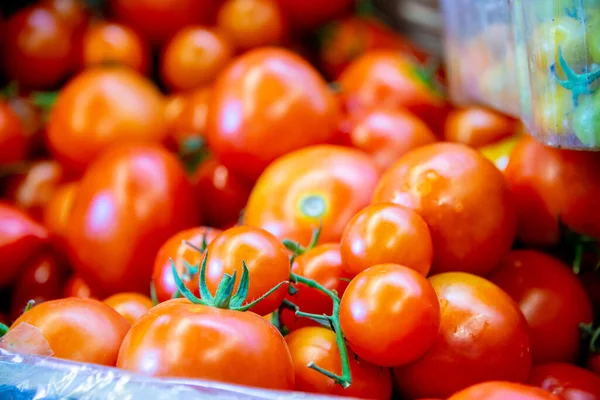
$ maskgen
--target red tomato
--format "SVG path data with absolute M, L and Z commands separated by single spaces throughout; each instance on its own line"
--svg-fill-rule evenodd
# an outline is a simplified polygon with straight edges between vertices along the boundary
M 434 249 L 433 273 L 459 271 L 483 275 L 491 271 L 511 248 L 517 230 L 517 217 L 511 196 L 501 172 L 490 162 L 475 150 L 461 144 L 439 143 L 416 149 L 408 153 L 389 169 L 380 181 L 373 198 L 373 203 L 392 202 L 411 208 L 418 212 L 429 225 Z
M 31 257 L 35 255 L 47 244 L 49 236 L 47 230 L 24 213 L 12 205 L 0 202 L 0 259 L 2 263 L 0 270 L 0 287 L 6 286 L 12 283 L 23 269 L 24 263 Z
M 320 327 L 306 327 L 288 334 L 285 339 L 291 354 L 294 365 L 295 377 L 295 391 L 321 394 L 326 395 L 387 400 L 391 398 L 392 392 L 392 383 L 390 371 L 368 363 L 363 360 L 357 361 L 350 351 L 349 358 L 352 377 L 352 384 L 346 390 L 325 375 L 306 367 L 311 362 L 336 374 L 341 374 L 341 363 L 335 333 L 328 329 Z
M 179 276 L 185 284 L 186 287 L 195 294 L 199 296 L 198 287 L 198 275 L 191 276 L 189 280 L 184 277 L 188 272 L 184 260 L 192 266 L 200 266 L 204 254 L 187 245 L 184 241 L 189 242 L 198 248 L 202 248 L 204 239 L 208 245 L 217 235 L 221 233 L 221 230 L 202 226 L 185 230 L 177 233 L 168 239 L 160 248 L 157 254 L 154 264 L 154 268 L 152 277 L 158 301 L 162 302 L 172 298 L 173 294 L 178 290 L 174 280 L 170 259 L 172 259 L 175 265 Z
M 287 238 L 306 245 L 310 242 L 313 230 L 322 222 L 322 230 L 319 243 L 338 242 L 347 224 L 354 215 L 368 204 L 379 177 L 379 170 L 368 156 L 356 150 L 332 145 L 322 145 L 299 150 L 282 157 L 270 165 L 258 181 L 252 191 L 244 215 L 244 222 L 249 225 L 263 228 L 281 239 Z
M 92 298 L 97 299 L 98 297 L 97 293 L 95 292 L 83 278 L 76 274 L 70 277 L 65 284 L 63 291 L 63 297 L 88 298 Z
M 251 312 L 242 312 L 215 308 L 193 304 L 185 299 L 174 299 L 156 306 L 134 324 L 125 338 L 119 352 L 118 367 L 147 375 L 159 377 L 176 377 L 195 378 L 270 389 L 289 390 L 294 389 L 294 371 L 291 357 L 281 334 L 265 319 Z
M 85 3 L 78 0 L 41 0 L 40 5 L 50 10 L 55 14 L 74 31 L 81 31 L 88 23 L 90 16 Z
M 190 139 L 205 138 L 206 121 L 211 92 L 209 87 L 203 88 L 184 93 L 180 93 L 170 97 L 167 101 L 165 108 L 166 117 L 169 128 L 171 142 L 176 146 L 178 150 L 186 150 L 187 145 L 186 141 Z
M 393 263 L 403 265 L 416 271 L 426 277 L 430 269 L 433 257 L 433 251 L 430 231 L 425 221 L 413 210 L 391 203 L 385 203 L 368 206 L 355 215 L 345 228 L 341 241 L 341 251 L 344 270 L 353 276 L 376 264 Z
M 3 58 L 4 62 L 4 70 L 9 79 L 18 81 L 23 86 L 35 89 L 45 89 L 53 87 L 66 77 L 72 66 L 72 53 L 74 49 L 71 28 L 53 12 L 43 7 L 28 7 L 11 16 L 7 23 Z
M 199 209 L 192 187 L 178 161 L 174 156 L 158 146 L 144 145 L 125 145 L 106 152 L 91 164 L 79 184 L 67 228 L 67 236 L 73 268 L 102 294 L 106 295 L 127 291 L 137 291 L 147 294 L 151 279 L 153 261 L 160 246 L 174 233 L 199 223 Z
M 236 291 L 239 284 L 243 269 L 243 261 L 247 265 L 249 276 L 249 286 L 246 304 L 257 299 L 282 282 L 289 280 L 291 270 L 287 250 L 279 240 L 268 232 L 261 229 L 245 226 L 239 226 L 228 229 L 217 236 L 209 245 L 207 249 L 206 274 L 206 281 L 209 291 L 214 295 L 225 273 L 231 276 L 236 271 Z M 281 287 L 251 309 L 257 314 L 262 315 L 268 314 L 279 308 L 287 291 L 287 285 L 282 285 Z
M 129 328 L 127 321 L 112 308 L 99 301 L 91 299 L 67 298 L 44 302 L 32 308 L 17 319 L 12 325 L 9 332 L 19 327 L 20 324 L 28 324 L 36 328 L 48 343 L 54 357 L 80 362 L 85 362 L 103 365 L 114 366 L 116 362 L 119 349 L 123 339 Z M 15 348 L 16 353 L 26 349 Z
M 428 278 L 439 298 L 441 310 L 441 325 L 436 341 L 427 353 L 414 363 L 394 369 L 394 378 L 400 393 L 410 398 L 425 397 L 433 397 L 446 398 L 457 392 L 477 383 L 498 380 L 521 382 L 525 381 L 529 375 L 532 361 L 528 328 L 527 323 L 517 306 L 508 295 L 495 285 L 484 279 L 467 273 L 445 273 Z
M 447 118 L 444 131 L 444 137 L 446 141 L 460 143 L 473 147 L 478 148 L 498 141 L 514 134 L 517 126 L 516 121 L 506 116 L 497 113 L 491 110 L 479 107 L 470 107 L 472 108 L 457 109 L 450 112 Z
M 600 353 L 592 353 L 588 358 L 587 364 L 587 368 L 594 373 L 599 376 L 600 376 Z
M 271 161 L 296 149 L 330 141 L 334 137 L 340 118 L 339 105 L 336 98 L 313 67 L 297 55 L 288 50 L 276 48 L 254 49 L 238 58 L 220 75 L 215 84 L 207 122 L 207 137 L 209 145 L 219 159 L 234 173 L 254 181 Z
M 103 151 L 119 143 L 140 142 L 159 142 L 165 139 L 168 132 L 164 112 L 164 100 L 156 87 L 149 81 L 132 70 L 120 67 L 105 67 L 85 70 L 70 81 L 61 91 L 51 113 L 47 131 L 47 137 L 49 145 L 56 158 L 71 169 L 80 172 Z
M 0 101 L 0 166 L 16 163 L 25 159 L 28 153 L 30 141 L 20 119 L 11 108 L 8 103 L 4 101 Z
M 44 143 L 40 134 L 42 129 L 45 125 L 44 116 L 44 112 L 32 102 L 29 97 L 17 95 L 7 97 L 7 101 L 13 113 L 19 118 L 22 131 L 25 137 L 26 145 L 26 154 L 29 153 L 30 155 L 36 151 L 45 154 L 46 152 Z M 18 145 L 11 149 L 17 154 L 24 154 L 20 151 Z M 11 147 L 2 147 L 3 150 L 9 150 Z
M 118 313 L 126 319 L 128 323 L 132 325 L 144 314 L 153 307 L 152 301 L 149 297 L 136 293 L 120 293 L 109 297 L 104 300 L 104 303 L 115 309 Z
M 371 155 L 379 166 L 384 170 L 388 168 L 402 156 L 406 153 L 415 148 L 434 143 L 437 139 L 429 127 L 420 119 L 411 113 L 403 110 L 375 108 L 358 119 L 351 130 L 350 135 L 353 146 Z
M 296 274 L 315 281 L 329 290 L 336 292 L 339 297 L 343 294 L 348 284 L 345 280 L 349 278 L 343 270 L 339 244 L 328 243 L 314 247 L 296 258 L 292 266 L 292 272 Z M 333 307 L 333 302 L 330 297 L 318 290 L 310 288 L 303 284 L 295 284 L 297 291 L 294 295 L 287 295 L 288 299 L 298 306 L 301 311 L 320 315 L 324 314 L 331 315 Z M 294 311 L 284 308 L 280 314 L 281 321 L 286 328 L 292 330 L 317 324 L 309 319 L 296 317 Z
M 580 281 L 583 285 L 588 295 L 591 302 L 596 316 L 600 315 L 600 274 L 592 269 L 588 270 L 583 270 L 578 276 Z
M 517 302 L 529 324 L 533 359 L 535 363 L 540 363 L 558 361 L 575 362 L 580 354 L 581 348 L 581 335 L 579 329 L 580 323 L 589 323 L 594 320 L 591 302 L 583 286 L 569 268 L 561 262 L 543 253 L 531 250 L 509 252 L 489 278 L 489 279 L 503 289 Z
M 597 200 L 600 196 L 600 158 L 596 153 L 561 150 L 548 147 L 528 137 L 524 137 L 512 152 L 505 174 L 509 186 L 513 192 L 520 218 L 519 237 L 525 244 L 548 245 L 557 243 L 559 239 L 559 219 L 569 227 L 579 233 L 600 238 L 600 209 L 597 205 Z
M 528 382 L 530 384 L 541 388 L 564 400 L 585 400 L 600 399 L 600 378 L 591 372 L 582 368 L 570 364 L 562 363 L 550 363 L 535 366 L 532 370 Z
M 43 221 L 50 234 L 56 251 L 62 256 L 67 255 L 67 249 L 66 238 L 68 226 L 68 220 L 70 216 L 78 185 L 77 181 L 57 186 L 49 198 L 43 211 Z
M 453 395 L 447 400 L 557 400 L 559 399 L 551 394 L 537 388 L 517 383 L 494 381 L 482 383 L 472 386 Z
M 331 20 L 343 14 L 351 9 L 353 2 L 352 0 L 329 0 L 325 1 L 311 0 L 276 0 L 289 18 L 294 27 L 301 30 L 306 30 L 314 28 Z

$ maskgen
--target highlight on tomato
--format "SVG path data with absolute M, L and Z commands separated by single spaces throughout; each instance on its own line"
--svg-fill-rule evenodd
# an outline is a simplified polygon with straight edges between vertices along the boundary
M 154 305 L 151 299 L 144 295 L 137 293 L 133 293 L 119 293 L 111 296 L 103 300 L 104 303 L 111 307 L 121 315 L 131 326 L 142 316 L 148 312 Z
M 516 130 L 517 124 L 515 120 L 491 110 L 480 107 L 465 108 L 452 110 L 448 115 L 446 120 L 444 132 L 444 137 L 446 141 L 465 144 L 477 148 L 499 141 L 514 134 Z
M 600 377 L 585 369 L 572 364 L 562 363 L 548 363 L 534 366 L 528 381 L 529 384 L 543 389 L 557 396 L 562 399 L 582 399 L 587 398 L 591 399 L 600 397 Z

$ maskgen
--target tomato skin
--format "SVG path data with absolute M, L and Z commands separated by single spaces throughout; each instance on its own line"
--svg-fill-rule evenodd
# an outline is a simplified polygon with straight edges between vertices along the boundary
M 97 294 L 81 276 L 74 274 L 67 281 L 63 289 L 63 296 L 66 298 L 72 297 L 77 298 L 89 298 L 96 299 L 99 297 Z
M 592 304 L 583 286 L 567 265 L 543 253 L 531 250 L 513 251 L 506 256 L 488 278 L 509 294 L 519 305 L 529 324 L 533 359 L 535 363 L 540 363 L 556 361 L 575 362 L 580 354 L 581 348 L 581 335 L 578 324 L 592 322 L 594 318 Z
M 515 133 L 516 127 L 516 121 L 508 117 L 487 109 L 479 107 L 472 107 L 470 108 L 457 109 L 450 112 L 446 120 L 444 135 L 446 141 L 460 143 L 477 148 L 496 142 Z
M 357 213 L 347 225 L 341 238 L 341 250 L 344 270 L 353 276 L 376 264 L 393 263 L 403 265 L 416 271 L 426 277 L 430 269 L 433 257 L 433 251 L 430 231 L 425 221 L 415 212 L 408 208 L 391 203 L 383 203 L 369 206 Z
M 205 138 L 206 120 L 212 91 L 210 87 L 203 88 L 184 93 L 180 93 L 170 96 L 166 103 L 165 109 L 166 117 L 169 128 L 171 144 L 175 145 L 178 150 L 185 149 L 187 139 Z
M 103 151 L 118 144 L 137 142 L 160 142 L 165 139 L 168 133 L 164 112 L 164 99 L 156 87 L 148 80 L 130 69 L 121 67 L 98 67 L 85 70 L 71 80 L 61 91 L 51 113 L 47 129 L 47 138 L 49 146 L 54 156 L 70 170 L 81 172 Z
M 463 390 L 451 396 L 448 400 L 557 400 L 559 399 L 551 394 L 537 388 L 517 383 L 508 382 L 493 381 L 478 384 Z
M 25 159 L 29 149 L 29 140 L 19 118 L 13 111 L 7 102 L 0 100 L 0 166 L 15 163 Z
M 521 134 L 518 134 L 483 147 L 478 149 L 482 155 L 495 164 L 498 169 L 503 172 L 506 170 L 512 152 L 516 145 L 520 141 Z
M 303 277 L 314 280 L 329 290 L 337 292 L 338 296 L 342 296 L 348 284 L 345 280 L 350 277 L 343 270 L 339 244 L 333 243 L 325 243 L 308 250 L 296 258 L 292 266 L 292 272 Z M 303 284 L 296 284 L 297 293 L 293 295 L 289 294 L 285 297 L 299 307 L 301 311 L 320 315 L 324 314 L 331 315 L 333 307 L 333 302 L 330 297 L 315 289 L 310 288 Z M 283 325 L 292 331 L 303 327 L 316 325 L 318 323 L 306 318 L 298 318 L 292 310 L 285 308 L 280 311 L 280 318 Z
M 69 182 L 56 187 L 48 199 L 43 211 L 43 222 L 50 234 L 54 249 L 62 256 L 66 256 L 67 250 L 66 238 L 68 226 L 68 222 L 78 186 L 78 182 Z
M 363 360 L 357 361 L 350 350 L 349 359 L 352 376 L 352 384 L 348 389 L 344 389 L 332 380 L 306 366 L 309 362 L 313 362 L 317 365 L 339 375 L 341 374 L 341 365 L 334 331 L 321 327 L 305 327 L 288 334 L 285 339 L 291 354 L 294 363 L 295 377 L 295 391 L 356 398 L 363 398 L 387 400 L 391 398 L 392 392 L 392 383 L 390 370 L 370 364 Z
M 506 179 L 515 199 L 520 220 L 519 239 L 526 244 L 535 245 L 551 245 L 559 242 L 559 229 L 558 218 L 571 229 L 579 233 L 600 238 L 600 210 L 597 206 L 597 200 L 600 195 L 600 160 L 595 153 L 574 151 L 560 150 L 545 146 L 528 137 L 523 137 L 512 153 L 505 174 Z
M 28 258 L 36 254 L 40 251 L 47 245 L 49 237 L 48 231 L 22 211 L 11 205 L 4 202 L 0 202 L 0 260 L 2 260 L 2 268 L 0 268 L 0 287 L 6 286 L 12 283 L 18 276 Z
M 206 281 L 209 291 L 214 295 L 224 274 L 231 275 L 237 273 L 235 288 L 237 290 L 243 270 L 243 261 L 248 266 L 249 286 L 246 304 L 259 298 L 280 283 L 288 281 L 291 269 L 287 250 L 279 240 L 267 231 L 247 226 L 239 226 L 228 229 L 217 236 L 209 245 L 207 249 L 206 274 Z M 285 284 L 251 309 L 255 313 L 261 315 L 269 314 L 279 308 L 287 292 L 287 284 Z
M 351 9 L 352 5 L 352 0 L 329 0 L 325 2 L 321 2 L 316 0 L 276 0 L 285 13 L 294 28 L 300 30 L 306 30 L 314 28 L 331 20 L 343 14 Z
M 40 5 L 50 10 L 70 28 L 75 32 L 79 32 L 83 30 L 89 21 L 90 17 L 85 4 L 77 0 L 41 0 Z
M 561 363 L 551 363 L 547 364 L 541 364 L 533 367 L 528 383 L 531 385 L 539 387 L 555 395 L 560 399 L 567 400 L 576 400 L 595 399 L 600 398 L 600 377 L 589 371 L 571 364 Z
M 592 353 L 588 358 L 586 366 L 587 366 L 587 368 L 598 376 L 600 376 L 600 357 L 599 353 Z
M 134 324 L 123 341 L 119 355 L 117 367 L 155 377 L 180 377 L 206 379 L 216 381 L 271 389 L 290 390 L 294 389 L 294 372 L 291 356 L 282 336 L 267 320 L 251 312 L 241 312 L 214 308 L 193 304 L 185 299 L 173 299 L 154 307 Z M 148 363 L 148 356 L 153 358 L 157 362 Z
M 104 296 L 128 290 L 147 294 L 150 283 L 153 263 L 158 249 L 172 234 L 200 223 L 200 210 L 191 185 L 177 159 L 164 149 L 153 145 L 132 144 L 119 146 L 105 153 L 90 165 L 79 184 L 68 224 L 67 240 L 70 250 L 69 256 L 75 270 Z
M 206 131 L 209 145 L 221 162 L 234 173 L 250 181 L 254 181 L 270 162 L 287 153 L 308 146 L 327 142 L 334 137 L 340 118 L 339 103 L 322 78 L 310 64 L 289 50 L 267 47 L 252 50 L 239 57 L 220 75 L 213 87 L 213 95 L 208 115 Z
M 532 363 L 529 334 L 527 323 L 517 306 L 508 295 L 495 285 L 485 279 L 466 273 L 455 272 L 436 275 L 428 279 L 436 291 L 440 302 L 441 312 L 441 325 L 436 341 L 427 353 L 414 363 L 394 369 L 394 378 L 399 391 L 408 398 L 429 397 L 447 398 L 456 392 L 478 383 L 496 380 L 503 380 L 515 382 L 524 382 L 528 377 Z
M 202 247 L 204 238 L 209 245 L 222 231 L 218 229 L 201 226 L 200 227 L 190 228 L 177 233 L 168 239 L 160 248 L 156 256 L 152 278 L 155 288 L 158 301 L 163 302 L 172 298 L 173 293 L 177 292 L 177 287 L 174 280 L 170 259 L 173 259 L 177 272 L 184 282 L 186 287 L 195 294 L 199 296 L 198 285 L 198 275 L 193 276 L 190 281 L 185 281 L 182 277 L 186 270 L 184 260 L 193 266 L 200 265 L 204 255 L 182 242 L 187 241 L 200 248 Z
M 137 293 L 120 293 L 111 296 L 105 299 L 104 303 L 116 310 L 120 315 L 124 317 L 127 322 L 132 325 L 144 314 L 153 307 L 152 300 L 147 296 Z

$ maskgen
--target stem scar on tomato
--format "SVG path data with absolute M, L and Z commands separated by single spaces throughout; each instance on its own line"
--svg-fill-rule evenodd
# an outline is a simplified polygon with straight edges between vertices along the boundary
M 317 194 L 313 194 L 305 197 L 301 199 L 299 206 L 301 211 L 305 216 L 315 218 L 321 218 L 326 213 L 327 209 L 327 204 L 325 198 L 322 196 Z
M 591 72 L 587 72 L 578 74 L 570 67 L 564 58 L 562 49 L 559 45 L 558 52 L 558 62 L 566 77 L 564 80 L 559 77 L 556 70 L 556 63 L 551 66 L 550 70 L 556 82 L 566 89 L 570 90 L 572 93 L 573 105 L 577 107 L 578 105 L 580 95 L 588 95 L 594 93 L 598 87 L 591 85 L 600 78 L 600 69 Z

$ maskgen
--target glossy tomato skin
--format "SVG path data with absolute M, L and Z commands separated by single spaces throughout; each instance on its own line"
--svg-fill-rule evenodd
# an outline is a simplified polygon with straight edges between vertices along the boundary
M 122 344 L 117 366 L 124 369 L 156 377 L 180 377 L 206 379 L 221 382 L 273 389 L 290 390 L 294 389 L 294 372 L 291 356 L 280 333 L 265 319 L 251 312 L 240 312 L 195 305 L 184 299 L 173 299 L 154 307 L 133 325 Z M 155 362 L 148 362 L 148 357 L 152 357 Z
M 61 91 L 51 113 L 47 129 L 47 141 L 54 156 L 69 169 L 80 173 L 103 151 L 118 144 L 137 142 L 157 143 L 165 139 L 168 133 L 164 112 L 164 99 L 156 87 L 149 81 L 132 70 L 121 67 L 98 67 L 85 70 L 71 80 Z
M 63 297 L 67 298 L 71 297 L 78 298 L 90 298 L 97 299 L 99 296 L 81 276 L 74 274 L 67 281 L 63 289 Z
M 369 206 L 357 213 L 347 225 L 341 239 L 341 250 L 344 270 L 352 276 L 356 275 L 374 265 L 386 263 L 393 263 L 403 265 L 416 271 L 426 277 L 430 269 L 433 257 L 433 248 L 430 231 L 425 221 L 414 211 L 408 208 L 391 203 L 382 203 Z
M 380 175 L 379 169 L 369 157 L 357 150 L 331 145 L 322 145 L 299 150 L 282 157 L 270 165 L 257 182 L 252 191 L 244 215 L 244 222 L 249 225 L 263 228 L 280 238 L 294 240 L 303 245 L 308 245 L 314 229 L 322 222 L 322 230 L 319 243 L 339 241 L 346 225 L 359 210 L 367 206 Z
M 352 376 L 352 384 L 348 389 L 344 389 L 331 379 L 307 367 L 307 363 L 311 362 L 336 374 L 341 375 L 341 365 L 334 331 L 321 327 L 304 327 L 293 332 L 285 338 L 294 363 L 295 377 L 295 391 L 327 395 L 387 400 L 391 398 L 392 392 L 392 381 L 389 369 L 376 366 L 363 360 L 357 361 L 352 353 L 349 354 L 350 367 Z
M 177 159 L 171 154 L 158 146 L 141 144 L 131 144 L 117 147 L 105 153 L 90 166 L 79 184 L 68 225 L 67 238 L 73 268 L 102 294 L 107 295 L 125 291 L 137 291 L 147 294 L 150 283 L 154 259 L 159 248 L 170 236 L 181 230 L 200 223 L 200 210 L 191 185 Z
M 116 310 L 120 315 L 124 317 L 131 326 L 144 314 L 153 307 L 152 300 L 147 296 L 137 293 L 120 293 L 111 296 L 105 299 L 104 303 Z
M 0 101 L 0 166 L 12 164 L 24 160 L 27 155 L 29 147 L 29 140 L 25 130 L 19 118 L 11 108 L 8 102 Z
M 316 0 L 276 0 L 284 11 L 295 29 L 304 30 L 314 28 L 331 20 L 343 14 L 351 9 L 352 5 L 352 0 L 329 0 L 326 2 L 320 2 Z
M 220 75 L 213 88 L 213 95 L 207 121 L 207 137 L 209 145 L 221 162 L 237 174 L 251 181 L 255 180 L 270 162 L 283 155 L 299 148 L 327 142 L 334 137 L 340 118 L 339 103 L 322 78 L 310 64 L 289 50 L 267 47 L 249 51 L 237 59 Z
M 581 349 L 581 334 L 578 325 L 591 323 L 594 318 L 592 304 L 583 286 L 567 265 L 548 255 L 534 250 L 520 250 L 509 253 L 500 263 L 496 270 L 488 278 L 511 296 L 520 307 L 530 326 L 530 330 L 533 359 L 535 363 L 541 363 L 557 361 L 574 362 L 578 359 Z
M 185 241 L 189 242 L 195 246 L 202 248 L 204 239 L 208 245 L 213 239 L 223 231 L 218 229 L 202 226 L 184 230 L 177 233 L 168 239 L 160 248 L 156 256 L 152 278 L 156 292 L 157 300 L 161 302 L 171 299 L 173 295 L 177 290 L 172 271 L 172 266 L 170 260 L 172 259 L 180 276 L 189 290 L 198 295 L 198 275 L 194 275 L 188 281 L 183 277 L 187 270 L 184 260 L 188 262 L 191 266 L 200 266 L 204 255 L 183 242 Z
M 457 109 L 450 112 L 447 118 L 444 131 L 444 137 L 446 141 L 465 144 L 472 147 L 477 148 L 493 143 L 510 136 L 515 133 L 516 127 L 516 121 L 508 117 L 487 109 L 479 107 L 470 107 L 472 108 Z
M 587 368 L 598 376 L 600 376 L 600 353 L 591 353 L 589 356 L 586 364 Z
M 85 27 L 89 21 L 90 15 L 85 4 L 77 0 L 41 0 L 40 5 L 52 11 L 60 19 L 75 32 L 81 32 Z
M 600 398 L 600 377 L 589 371 L 571 364 L 563 363 L 549 363 L 534 366 L 528 381 L 529 384 L 543 389 L 553 394 L 563 400 L 576 400 L 595 399 Z
M 236 271 L 236 291 L 243 271 L 242 261 L 246 263 L 249 273 L 249 286 L 246 304 L 257 299 L 282 282 L 288 282 L 291 270 L 287 250 L 275 236 L 264 230 L 247 226 L 238 226 L 226 230 L 217 236 L 207 247 L 206 281 L 209 291 L 214 295 L 224 274 L 232 275 Z M 258 315 L 267 315 L 280 307 L 287 291 L 287 284 L 285 284 L 251 309 Z
M 600 158 L 594 153 L 554 149 L 543 145 L 528 137 L 523 137 L 511 154 L 510 160 L 505 172 L 506 179 L 514 195 L 520 219 L 519 239 L 526 244 L 539 245 L 555 245 L 559 239 L 559 219 L 570 228 L 579 233 L 600 238 L 600 212 L 596 201 L 600 195 Z
M 50 196 L 43 210 L 42 221 L 49 232 L 54 249 L 62 256 L 66 256 L 67 250 L 66 238 L 68 226 L 68 222 L 78 186 L 78 182 L 69 182 L 56 187 Z
M 511 247 L 517 231 L 517 217 L 513 200 L 501 172 L 495 166 L 476 151 L 464 145 L 447 143 L 438 143 L 416 149 L 405 155 L 384 174 L 373 196 L 373 203 L 392 202 L 414 209 L 428 223 L 433 241 L 434 255 L 432 273 L 458 271 L 484 275 L 491 271 Z
M 186 141 L 191 139 L 193 141 L 199 138 L 205 139 L 206 121 L 211 95 L 211 87 L 205 87 L 200 89 L 194 90 L 184 93 L 178 93 L 169 97 L 166 102 L 165 110 L 169 133 L 170 142 L 179 150 L 186 150 Z
M 441 322 L 439 333 L 433 345 L 425 355 L 414 363 L 394 369 L 394 378 L 399 391 L 408 398 L 429 397 L 447 398 L 456 392 L 479 383 L 496 380 L 523 382 L 529 377 L 532 361 L 528 328 L 527 323 L 517 306 L 508 295 L 495 285 L 485 279 L 466 273 L 445 273 L 430 277 L 429 280 L 436 291 L 440 302 Z
M 536 400 L 559 400 L 556 396 L 537 388 L 517 383 L 509 382 L 493 381 L 478 384 L 463 390 L 451 396 L 448 400 Z
M 4 202 L 0 202 L 0 260 L 2 260 L 2 268 L 0 268 L 0 287 L 6 286 L 12 283 L 17 277 L 22 270 L 24 264 L 28 259 L 42 250 L 48 243 L 49 235 L 46 229 L 22 211 L 10 204 Z

